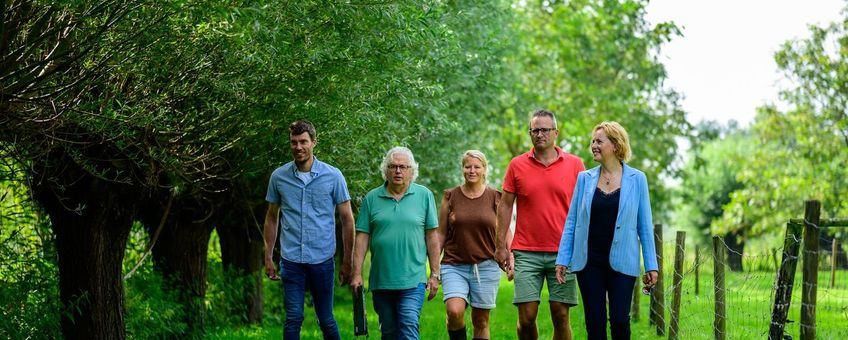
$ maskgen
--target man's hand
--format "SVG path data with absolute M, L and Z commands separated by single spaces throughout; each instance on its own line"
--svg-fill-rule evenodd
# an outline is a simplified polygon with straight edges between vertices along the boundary
M 343 261 L 341 267 L 339 271 L 339 277 L 340 285 L 344 286 L 345 285 L 350 283 L 351 281 L 351 265 L 350 261 Z
M 439 278 L 434 275 L 431 275 L 428 280 L 426 288 L 429 292 L 428 299 L 428 301 L 432 300 L 436 295 L 440 283 Z
M 351 278 L 350 282 L 350 286 L 353 291 L 363 286 L 363 282 L 362 277 L 361 275 L 353 275 Z
M 272 280 L 280 280 L 280 277 L 277 275 L 275 267 L 272 258 L 268 257 L 266 257 L 264 262 L 265 266 L 265 271 L 268 278 Z
M 281 278 L 277 275 L 273 260 L 273 250 L 278 241 L 277 235 L 279 206 L 278 204 L 269 203 L 263 227 L 264 251 L 264 264 L 267 277 L 272 280 L 278 280 Z
M 556 278 L 559 284 L 564 284 L 566 281 L 566 277 L 568 270 L 569 269 L 565 266 L 560 265 L 556 265 L 555 271 L 556 273 Z
M 515 261 L 514 260 L 514 255 L 511 251 L 510 253 L 509 260 L 509 267 L 508 271 L 506 271 L 508 281 L 512 281 L 513 280 L 515 275 L 514 266 Z

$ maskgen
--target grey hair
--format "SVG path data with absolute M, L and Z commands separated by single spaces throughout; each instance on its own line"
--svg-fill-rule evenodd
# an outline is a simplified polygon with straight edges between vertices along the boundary
M 533 118 L 540 117 L 547 117 L 551 119 L 553 124 L 553 126 L 556 130 L 557 126 L 557 121 L 555 116 L 554 113 L 548 110 L 544 109 L 538 109 L 532 113 L 531 116 L 531 122 Z
M 418 164 L 415 159 L 411 150 L 405 147 L 401 146 L 397 146 L 390 149 L 385 155 L 380 165 L 381 175 L 384 180 L 387 180 L 388 165 L 395 154 L 401 154 L 406 155 L 409 160 L 409 166 L 411 167 L 412 173 L 411 182 L 415 182 L 418 176 Z

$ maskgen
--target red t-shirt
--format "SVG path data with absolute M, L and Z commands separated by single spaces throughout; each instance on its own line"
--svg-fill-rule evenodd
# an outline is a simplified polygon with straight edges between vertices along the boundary
M 503 184 L 503 190 L 516 195 L 517 211 L 515 233 L 511 249 L 540 252 L 557 252 L 562 234 L 564 224 L 567 216 L 578 174 L 585 169 L 583 162 L 579 157 L 564 152 L 558 147 L 554 147 L 559 155 L 558 159 L 547 167 L 535 159 L 533 150 L 512 159 L 507 169 Z

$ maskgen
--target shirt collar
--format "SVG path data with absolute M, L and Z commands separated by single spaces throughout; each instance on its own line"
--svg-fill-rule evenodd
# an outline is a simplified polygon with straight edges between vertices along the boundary
M 313 176 L 313 177 L 316 176 L 321 173 L 324 169 L 324 163 L 318 160 L 317 157 L 313 156 L 313 163 L 310 172 Z M 299 171 L 296 164 L 292 160 L 292 174 L 297 175 L 295 174 Z
M 565 153 L 560 147 L 555 145 L 555 149 L 557 153 L 557 158 L 554 162 L 550 163 L 552 164 L 561 160 L 565 157 Z M 527 157 L 537 162 L 539 162 L 535 157 L 535 147 L 532 147 L 530 151 L 527 153 Z
M 390 198 L 394 199 L 394 197 L 390 194 L 389 194 L 387 189 L 388 181 L 384 181 L 383 185 L 380 188 L 378 192 L 380 197 Z M 412 190 L 414 183 L 410 183 L 406 191 L 402 197 L 404 197 L 408 195 L 412 195 L 416 192 Z

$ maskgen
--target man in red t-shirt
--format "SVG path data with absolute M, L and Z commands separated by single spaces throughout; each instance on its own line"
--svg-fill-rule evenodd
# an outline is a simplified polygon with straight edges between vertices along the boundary
M 572 334 L 569 319 L 569 308 L 578 302 L 574 274 L 568 274 L 566 282 L 560 285 L 556 279 L 555 263 L 560 240 L 578 174 L 585 169 L 581 159 L 565 152 L 555 145 L 558 133 L 554 114 L 545 110 L 538 110 L 531 116 L 529 134 L 533 143 L 533 149 L 512 159 L 507 169 L 503 185 L 503 194 L 497 211 L 498 229 L 498 246 L 495 258 L 506 272 L 514 270 L 515 292 L 513 303 L 518 307 L 519 315 L 517 329 L 518 339 L 537 339 L 538 335 L 536 321 L 543 281 L 547 280 L 554 333 L 553 339 L 572 339 Z M 511 246 L 508 244 L 509 228 L 515 202 L 517 206 L 515 233 Z M 514 264 L 510 259 L 510 249 L 514 257 Z

